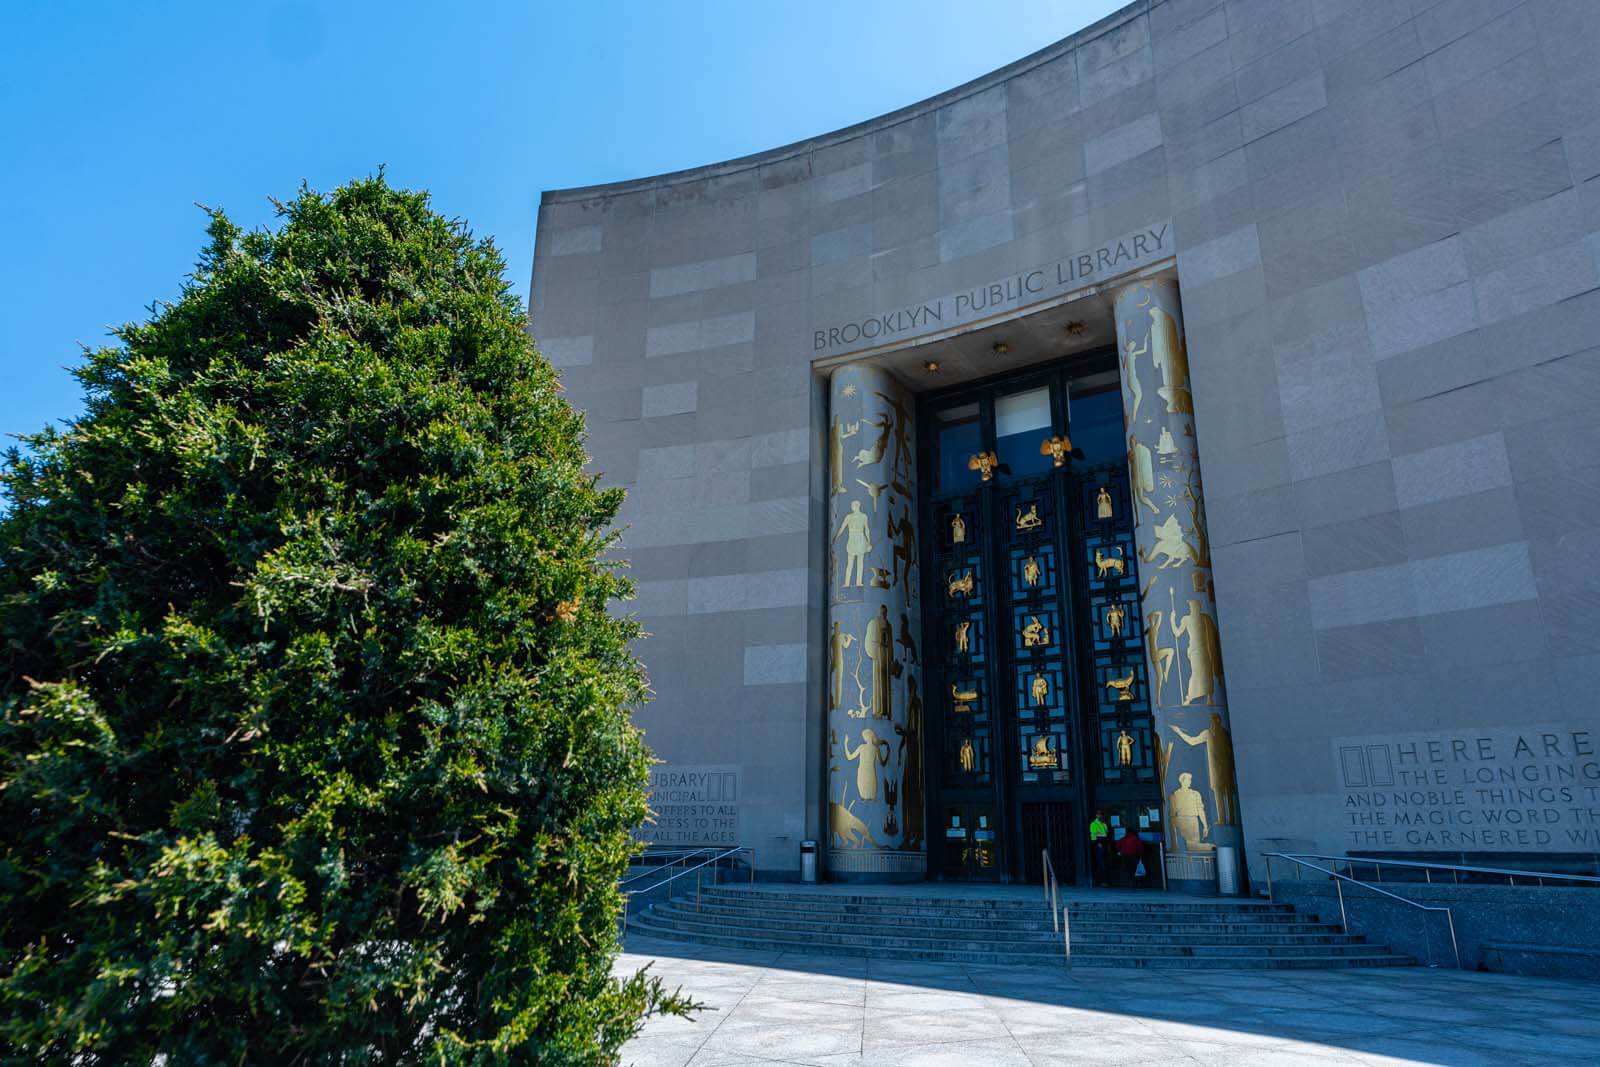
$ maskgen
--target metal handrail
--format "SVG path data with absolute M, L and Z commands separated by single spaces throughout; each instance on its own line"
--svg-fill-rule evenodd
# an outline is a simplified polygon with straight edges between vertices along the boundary
M 1047 847 L 1042 853 L 1045 892 L 1052 919 L 1053 930 L 1062 934 L 1065 961 L 1067 966 L 1071 967 L 1071 958 L 1069 918 L 1066 906 L 1061 907 L 1058 921 L 1058 893 L 1059 881 L 1054 871 Z
M 754 885 L 755 875 L 753 848 L 746 846 L 735 846 L 716 853 L 703 861 L 640 889 L 626 890 L 623 912 L 623 931 L 626 935 L 631 897 L 637 894 L 647 893 L 660 888 L 692 873 L 696 874 L 695 898 L 697 910 L 700 902 L 701 878 L 700 872 L 707 867 L 742 852 L 749 853 L 750 884 Z M 701 852 L 712 850 L 702 848 Z M 653 874 L 660 872 L 646 872 Z
M 1589 883 L 1600 885 L 1600 877 L 1523 869 L 1500 868 L 1368 857 L 1336 856 L 1303 853 L 1285 854 L 1273 853 L 1287 858 L 1292 855 L 1310 859 L 1345 862 L 1352 870 L 1357 862 L 1374 866 L 1378 872 L 1376 880 L 1381 882 L 1382 865 L 1426 870 L 1428 884 L 1432 884 L 1431 871 L 1436 870 L 1447 870 L 1456 873 L 1488 874 L 1508 877 L 1514 886 L 1516 876 L 1537 881 L 1542 887 L 1545 879 Z M 1454 877 L 1453 882 L 1459 882 L 1459 877 Z
M 658 875 L 662 872 L 696 857 L 717 851 L 716 847 L 702 847 L 690 849 L 648 850 L 641 858 L 652 856 L 675 856 L 671 861 L 655 865 L 653 869 L 643 870 L 626 878 L 619 884 L 625 891 L 630 882 Z
M 1381 895 L 1427 912 L 1443 912 L 1446 917 L 1457 968 L 1463 968 L 1451 909 L 1446 906 L 1432 906 L 1411 900 L 1374 885 L 1311 862 L 1307 854 L 1294 854 L 1274 852 L 1262 853 L 1266 861 L 1269 901 L 1276 903 L 1271 870 L 1271 859 L 1276 858 L 1290 861 L 1300 867 L 1307 867 L 1325 874 L 1334 879 L 1341 911 L 1341 928 L 1346 935 L 1350 934 L 1348 918 L 1342 887 L 1343 882 L 1347 881 Z M 1426 922 L 1423 928 L 1430 966 L 1434 966 L 1431 939 Z

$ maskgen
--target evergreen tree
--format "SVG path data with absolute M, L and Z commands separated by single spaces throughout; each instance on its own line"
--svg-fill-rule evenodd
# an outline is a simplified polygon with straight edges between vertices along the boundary
M 638 628 L 606 610 L 629 586 L 603 554 L 621 497 L 584 473 L 584 425 L 532 343 L 497 250 L 378 175 L 323 196 L 302 189 L 273 230 L 247 233 L 210 211 L 209 243 L 180 297 L 84 360 L 85 414 L 8 452 L 0 481 L 8 506 L 0 521 L 0 1059 L 90 1063 L 585 1063 L 610 1061 L 646 1010 L 686 1008 L 646 976 L 612 979 L 621 876 L 645 810 L 646 751 L 627 710 L 645 697 L 644 676 L 629 650 Z

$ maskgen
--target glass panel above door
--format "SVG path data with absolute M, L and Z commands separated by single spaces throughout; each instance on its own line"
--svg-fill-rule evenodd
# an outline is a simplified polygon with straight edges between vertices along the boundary
M 948 490 L 977 484 L 980 479 L 978 473 L 969 467 L 969 459 L 983 449 L 978 403 L 974 402 L 936 411 L 937 424 L 938 472 L 937 489 Z
M 1002 480 L 1031 477 L 1047 472 L 1052 466 L 1052 459 L 1040 451 L 1041 442 L 1052 435 L 1050 392 L 1048 386 L 995 397 L 994 403 L 996 443 L 995 449 L 1000 463 L 999 473 Z

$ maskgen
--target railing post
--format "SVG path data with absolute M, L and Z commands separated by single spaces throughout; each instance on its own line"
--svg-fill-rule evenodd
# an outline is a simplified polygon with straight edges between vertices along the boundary
M 1266 862 L 1266 875 L 1268 883 L 1268 887 L 1269 903 L 1275 903 L 1274 890 L 1271 865 L 1272 855 L 1269 853 L 1263 855 Z
M 1341 912 L 1341 924 L 1343 932 L 1348 936 L 1349 930 L 1346 908 L 1342 890 L 1342 881 L 1339 877 L 1335 876 L 1335 881 Z
M 1072 966 L 1070 936 L 1070 904 L 1062 906 L 1061 911 L 1062 931 L 1065 961 L 1068 968 Z
M 1164 855 L 1164 840 L 1158 843 L 1158 861 L 1160 866 L 1162 883 L 1162 888 L 1164 892 L 1168 890 L 1167 873 Z
M 1451 938 L 1452 946 L 1456 960 L 1457 968 L 1462 970 L 1462 965 L 1460 952 L 1453 921 L 1453 913 L 1449 907 L 1445 909 Z

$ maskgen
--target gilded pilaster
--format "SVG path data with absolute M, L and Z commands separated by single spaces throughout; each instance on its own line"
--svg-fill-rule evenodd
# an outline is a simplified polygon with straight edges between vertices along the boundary
M 1170 879 L 1196 882 L 1210 874 L 1217 845 L 1238 846 L 1241 839 L 1234 757 L 1231 740 L 1187 353 L 1177 283 L 1163 278 L 1129 285 L 1116 294 L 1115 307 L 1127 449 L 1146 635 L 1145 646 L 1168 839 Z
M 887 373 L 875 367 L 846 366 L 831 375 L 828 436 L 829 474 L 827 683 L 825 697 L 828 764 L 828 864 L 835 877 L 880 880 L 920 879 L 926 873 L 923 795 L 924 723 L 915 520 L 915 433 L 912 398 Z

